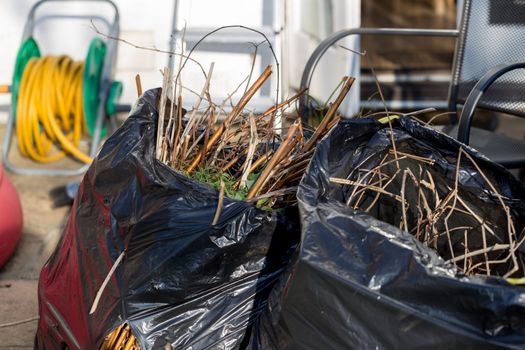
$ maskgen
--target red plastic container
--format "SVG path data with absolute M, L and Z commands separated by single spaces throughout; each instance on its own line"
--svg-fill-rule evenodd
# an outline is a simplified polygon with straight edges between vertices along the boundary
M 17 191 L 4 173 L 2 166 L 0 166 L 0 267 L 2 267 L 13 254 L 20 239 L 22 230 L 23 221 L 21 203 Z

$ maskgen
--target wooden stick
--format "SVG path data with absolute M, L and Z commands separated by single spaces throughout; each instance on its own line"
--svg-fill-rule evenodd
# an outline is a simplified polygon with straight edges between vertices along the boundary
M 340 115 L 336 115 L 333 119 L 329 124 L 326 129 L 327 133 L 329 131 L 338 124 L 341 119 L 341 117 Z
M 130 331 L 130 326 L 128 325 L 126 325 L 124 329 L 119 336 L 116 342 L 115 346 L 118 346 L 120 349 L 120 346 L 126 338 L 128 335 Z
M 250 125 L 250 138 L 248 150 L 246 159 L 243 165 L 242 173 L 240 181 L 240 187 L 242 188 L 246 187 L 248 175 L 249 175 L 249 170 L 251 167 L 256 149 L 259 142 L 256 123 L 253 113 L 251 113 L 249 117 Z
M 107 349 L 113 349 L 115 345 L 116 340 L 119 334 L 122 330 L 125 325 L 126 324 L 122 323 L 111 333 L 107 341 Z
M 193 107 L 191 116 L 188 120 L 188 124 L 185 129 L 183 133 L 184 136 L 195 131 L 195 130 L 201 122 L 205 115 L 203 115 L 199 118 L 197 118 L 197 112 L 199 109 L 202 102 L 204 96 L 209 94 L 209 88 L 211 81 L 211 77 L 213 73 L 214 66 L 214 62 L 212 62 L 209 69 L 208 73 L 208 77 L 206 80 L 200 95 Z
M 485 265 L 487 275 L 490 276 L 491 274 L 489 260 L 488 253 L 486 252 L 484 253 L 485 263 L 486 267 Z M 483 247 L 485 249 L 487 249 L 487 242 L 485 229 L 484 225 L 481 225 L 481 231 L 482 235 Z
M 395 155 L 396 154 L 404 156 L 407 158 L 413 159 L 430 165 L 432 165 L 436 162 L 433 159 L 424 157 L 418 156 L 411 154 L 399 151 L 394 152 L 393 148 L 392 150 L 391 148 L 389 151 L 389 154 Z
M 281 103 L 277 105 L 274 105 L 268 109 L 256 118 L 259 120 L 262 119 L 267 116 L 271 114 L 277 110 L 286 106 L 293 102 L 301 96 L 307 91 L 307 88 L 304 88 L 291 97 Z
M 402 203 L 404 203 L 402 197 L 402 196 L 397 195 L 387 191 L 384 188 L 376 186 L 365 184 L 361 184 L 361 183 L 346 179 L 340 178 L 330 177 L 328 181 L 339 184 L 344 184 L 348 185 L 366 187 L 366 188 L 389 196 L 396 199 L 398 201 Z
M 249 170 L 249 173 L 251 173 L 255 170 L 264 162 L 270 157 L 273 152 L 273 151 L 270 150 L 257 159 L 252 165 Z
M 224 172 L 228 171 L 240 158 L 240 157 L 245 155 L 248 151 L 248 149 L 244 149 L 240 154 L 234 157 L 223 167 L 222 167 L 221 171 Z
M 466 228 L 464 231 L 464 258 L 463 267 L 463 271 L 467 271 L 467 267 L 468 261 L 467 255 L 469 251 L 468 250 L 468 231 Z
M 356 182 L 360 185 L 356 185 L 353 189 L 352 192 L 348 197 L 346 203 L 348 206 L 355 207 L 355 205 L 351 205 L 358 190 L 358 186 L 366 186 L 364 183 L 369 176 L 376 172 L 376 169 L 380 169 L 383 167 L 394 161 L 386 161 L 387 157 L 388 159 L 388 154 L 385 154 L 378 165 L 373 168 L 369 170 L 368 169 L 364 169 L 356 168 L 359 173 L 359 170 L 365 171 L 365 172 L 364 176 L 358 175 Z M 357 166 L 363 166 L 364 162 L 362 162 L 362 163 Z M 353 170 L 349 175 L 350 178 L 353 173 Z M 368 183 L 370 180 L 369 178 Z
M 506 215 L 507 219 L 507 231 L 509 242 L 511 246 L 509 255 L 511 256 L 514 265 L 512 269 L 503 276 L 505 278 L 510 276 L 517 271 L 519 267 L 517 258 L 515 254 L 515 250 L 520 246 L 514 246 L 515 242 L 513 237 L 515 234 L 514 230 L 514 226 L 511 218 L 509 208 L 505 203 L 500 193 L 496 189 L 492 183 L 486 176 L 471 156 L 462 148 L 460 148 L 460 153 L 463 153 L 470 161 L 490 188 L 500 203 Z
M 246 105 L 253 96 L 260 88 L 264 83 L 272 74 L 272 67 L 270 64 L 261 75 L 248 90 L 246 93 L 232 110 L 225 120 L 210 138 L 206 149 L 198 154 L 190 165 L 187 170 L 188 173 L 191 173 L 200 162 L 201 157 L 212 148 L 213 145 L 217 142 L 219 138 L 223 133 L 228 125 L 240 114 Z
M 297 189 L 296 185 L 295 187 L 292 187 L 281 189 L 263 194 L 248 200 L 250 202 L 256 202 L 259 200 L 272 197 L 283 196 L 287 194 L 295 193 Z
M 135 337 L 130 333 L 128 339 L 127 338 L 126 343 L 123 347 L 123 350 L 131 350 L 134 345 L 135 345 L 136 341 Z
M 379 187 L 384 189 L 386 192 L 386 189 L 390 184 L 397 176 L 401 170 L 399 169 L 396 171 L 386 183 L 385 185 L 382 185 L 381 173 L 380 169 L 377 169 L 377 172 L 379 172 L 379 181 L 378 181 L 380 185 Z M 378 201 L 381 194 L 380 192 L 377 192 L 375 197 L 374 198 L 374 199 L 370 204 L 365 210 L 365 212 L 369 212 L 377 202 Z M 366 190 L 366 187 L 363 189 Z
M 93 303 L 89 313 L 90 315 L 94 313 L 95 312 L 99 302 L 101 296 L 105 288 L 109 282 L 111 277 L 122 260 L 124 256 L 125 252 L 126 251 L 122 251 L 122 252 L 114 263 L 103 282 L 96 294 L 96 296 Z
M 182 99 L 181 95 L 178 96 L 177 105 L 177 122 L 176 126 L 174 130 L 174 138 L 175 136 L 174 140 L 172 134 L 173 145 L 171 160 L 173 164 L 177 158 L 176 157 L 178 156 L 177 152 L 179 148 L 178 145 L 181 132 L 182 124 Z
M 337 110 L 350 90 L 355 78 L 351 77 L 343 77 L 344 84 L 339 94 L 334 102 L 330 107 L 324 118 L 316 129 L 314 133 L 311 137 L 306 143 L 303 148 L 303 152 L 306 152 L 313 148 L 318 140 L 321 136 L 336 114 Z
M 143 92 L 142 87 L 140 74 L 136 74 L 135 78 L 137 93 L 138 97 L 140 97 L 141 96 Z
M 223 205 L 224 197 L 224 193 L 225 185 L 223 181 L 221 181 L 219 195 L 217 208 L 212 222 L 212 225 L 216 225 L 217 224 L 221 214 Z
M 235 119 L 236 116 L 241 113 L 244 108 L 254 95 L 261 87 L 267 79 L 271 76 L 272 72 L 272 65 L 268 65 L 261 75 L 248 90 L 241 98 L 234 108 L 230 113 L 226 119 L 224 124 L 228 124 Z
M 180 155 L 181 155 L 180 159 L 183 161 L 187 160 L 186 159 L 186 151 L 188 148 L 190 137 L 190 135 L 186 135 L 184 138 L 182 147 L 182 151 Z
M 464 259 L 494 251 L 505 250 L 511 248 L 511 244 L 495 244 L 492 246 L 488 247 L 474 251 L 470 252 L 466 254 L 455 257 L 454 258 L 449 260 L 455 263 L 460 261 Z M 482 263 L 485 264 L 485 262 Z
M 448 244 L 450 252 L 452 259 L 454 259 L 454 253 L 450 234 L 450 230 L 448 225 L 448 221 L 453 212 L 455 207 L 456 207 L 459 195 L 458 194 L 459 184 L 459 180 L 461 161 L 461 150 L 458 154 L 458 158 L 456 163 L 455 176 L 453 194 L 454 192 L 453 199 L 452 208 L 449 212 L 445 217 L 444 222 L 447 235 Z
M 39 318 L 37 315 L 36 317 L 26 318 L 28 319 L 19 320 L 11 322 L 4 323 L 0 324 L 0 328 L 7 328 L 23 324 L 33 322 L 39 320 Z
M 251 188 L 247 196 L 248 200 L 256 196 L 261 188 L 265 183 L 268 176 L 277 164 L 281 159 L 282 155 L 287 151 L 287 147 L 293 140 L 293 138 L 298 128 L 298 121 L 289 128 L 287 135 L 285 139 L 281 144 L 260 175 L 257 180 Z
M 164 134 L 164 125 L 165 111 L 167 96 L 170 85 L 171 79 L 169 70 L 166 66 L 163 71 L 163 83 L 160 101 L 158 120 L 157 130 L 156 149 L 156 158 L 161 160 L 162 146 L 163 139 L 165 135 Z
M 205 130 L 203 134 L 204 134 L 204 138 L 203 149 L 207 148 L 207 145 L 209 141 L 210 134 L 213 129 L 214 122 L 215 118 L 215 107 L 213 106 L 210 111 L 210 115 L 208 117 L 208 122 Z M 201 160 L 200 165 L 203 166 L 205 161 L 205 157 L 201 157 Z
M 272 178 L 274 179 L 273 183 L 268 190 L 271 191 L 279 186 L 284 184 L 284 182 L 280 182 L 281 177 L 286 177 L 287 182 L 289 177 L 291 179 L 290 170 L 288 168 L 291 163 L 289 156 L 299 142 L 303 135 L 298 134 L 289 145 L 287 145 L 285 150 L 276 161 L 276 165 L 267 178 Z M 297 121 L 295 124 L 297 125 L 299 130 L 301 122 Z M 297 172 L 302 173 L 300 168 Z M 279 177 L 275 175 L 280 174 Z

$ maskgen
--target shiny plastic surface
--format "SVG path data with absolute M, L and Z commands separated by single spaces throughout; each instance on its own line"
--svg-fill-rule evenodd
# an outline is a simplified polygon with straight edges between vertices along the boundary
M 57 249 L 42 269 L 39 282 L 39 321 L 36 344 L 39 349 L 58 349 L 65 345 L 71 349 L 97 349 L 108 332 L 123 322 L 129 323 L 142 349 L 239 349 L 248 340 L 252 325 L 266 305 L 267 296 L 282 272 L 299 239 L 299 230 L 293 219 L 299 217 L 293 207 L 287 213 L 262 211 L 247 203 L 226 198 L 218 223 L 212 224 L 218 201 L 217 191 L 182 175 L 155 159 L 155 144 L 158 90 L 150 90 L 139 99 L 126 122 L 107 141 L 82 181 L 74 203 L 69 221 Z M 125 255 L 103 292 L 95 313 L 89 314 L 98 289 L 123 250 Z
M 302 231 L 301 248 L 269 298 L 269 305 L 252 334 L 250 349 L 476 349 L 503 348 L 522 349 L 525 345 L 525 288 L 512 286 L 499 278 L 466 277 L 411 235 L 366 213 L 352 210 L 344 202 L 344 193 L 339 185 L 330 183 L 329 177 L 344 177 L 363 161 L 378 158 L 390 145 L 389 127 L 372 120 L 357 119 L 340 123 L 318 146 L 298 192 Z M 421 126 L 415 121 L 404 118 L 394 124 L 397 149 L 409 144 L 413 153 L 434 159 L 447 175 L 453 177 L 459 143 L 450 137 Z M 494 181 L 501 194 L 511 199 L 506 202 L 518 219 L 516 224 L 522 227 L 525 222 L 525 190 L 504 168 L 490 161 L 472 149 L 466 149 Z M 463 167 L 460 178 L 462 189 L 476 195 L 479 206 L 494 200 L 481 186 L 480 175 L 471 169 Z

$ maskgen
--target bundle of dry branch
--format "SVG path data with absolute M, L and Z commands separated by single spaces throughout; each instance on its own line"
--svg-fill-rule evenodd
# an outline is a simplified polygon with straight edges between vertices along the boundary
M 209 89 L 213 68 L 213 63 L 208 72 L 206 81 L 196 102 L 186 118 L 182 114 L 182 99 L 177 76 L 173 77 L 166 67 L 163 73 L 164 79 L 161 97 L 159 103 L 159 114 L 157 138 L 157 158 L 168 165 L 194 179 L 211 185 L 221 191 L 221 197 L 225 195 L 237 199 L 256 202 L 260 208 L 276 208 L 295 203 L 295 190 L 308 164 L 317 141 L 333 127 L 339 119 L 337 109 L 350 89 L 354 79 L 345 77 L 338 96 L 331 105 L 323 121 L 307 140 L 301 121 L 297 120 L 290 125 L 285 133 L 281 133 L 284 129 L 274 127 L 277 116 L 302 95 L 306 91 L 301 91 L 282 103 L 278 103 L 261 113 L 245 112 L 246 107 L 251 99 L 272 74 L 272 67 L 268 66 L 260 76 L 249 86 L 236 104 L 232 106 L 231 111 L 225 113 L 225 106 L 235 91 L 226 99 L 218 104 L 211 100 Z M 204 100 L 207 106 L 201 109 Z
M 118 349 L 127 350 L 139 350 L 140 348 L 135 337 L 132 333 L 130 326 L 124 323 L 120 325 L 108 334 L 105 337 L 100 347 L 100 350 L 120 350 Z
M 378 154 L 375 162 L 368 161 L 352 171 L 347 178 L 330 178 L 331 182 L 345 185 L 347 205 L 355 209 L 368 212 L 381 220 L 397 226 L 413 235 L 420 241 L 437 251 L 440 256 L 452 263 L 466 275 L 481 275 L 509 277 L 523 277 L 525 273 L 524 263 L 519 249 L 525 238 L 524 231 L 517 232 L 515 219 L 510 211 L 505 198 L 500 194 L 491 180 L 468 152 L 460 148 L 455 163 L 455 173 L 453 181 L 435 164 L 435 160 L 413 153 L 406 149 L 400 150 L 392 138 L 392 146 L 383 154 Z M 481 185 L 490 195 L 491 199 L 485 200 L 475 196 L 460 185 L 459 177 L 465 176 L 466 169 L 472 169 L 484 181 Z M 518 227 L 523 226 L 517 221 Z

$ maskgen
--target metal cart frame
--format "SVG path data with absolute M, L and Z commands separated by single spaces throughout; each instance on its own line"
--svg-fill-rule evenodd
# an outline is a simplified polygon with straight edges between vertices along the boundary
M 22 39 L 22 43 L 32 36 L 36 26 L 46 20 L 57 19 L 76 19 L 80 20 L 91 19 L 95 19 L 100 21 L 106 25 L 109 31 L 108 36 L 115 38 L 120 35 L 119 14 L 117 6 L 110 0 L 40 0 L 30 10 L 27 21 L 24 28 Z M 106 105 L 111 84 L 116 61 L 117 47 L 117 40 L 109 40 L 107 43 L 107 49 L 102 71 L 99 88 L 99 102 L 94 132 L 90 147 L 89 154 L 92 158 L 96 156 L 101 139 L 101 135 L 102 127 L 106 112 Z M 27 175 L 70 176 L 75 176 L 83 174 L 89 168 L 89 164 L 84 164 L 75 169 L 62 169 L 34 168 L 20 167 L 9 162 L 8 157 L 12 141 L 15 122 L 15 117 L 13 112 L 16 106 L 11 106 L 2 144 L 2 161 L 5 169 L 16 174 Z M 114 16 L 111 24 L 106 18 L 99 15 L 47 15 L 39 17 L 36 16 L 37 9 L 42 5 L 51 2 L 62 3 L 85 2 L 101 2 L 110 4 L 114 11 Z

